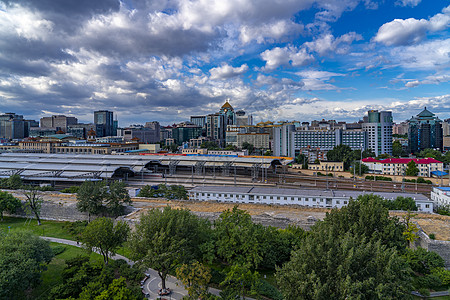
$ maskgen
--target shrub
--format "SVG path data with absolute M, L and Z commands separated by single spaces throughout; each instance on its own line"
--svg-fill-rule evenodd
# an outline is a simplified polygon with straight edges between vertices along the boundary
M 326 175 L 320 172 L 317 172 L 317 176 L 326 176 Z
M 69 187 L 62 190 L 61 189 L 61 193 L 65 193 L 76 194 L 78 192 L 79 188 L 79 186 L 71 186 Z
M 263 296 L 265 296 L 271 299 L 276 300 L 282 300 L 284 299 L 282 295 L 278 289 L 277 289 L 272 285 L 266 281 L 264 280 L 260 280 L 259 293 Z
M 60 254 L 64 252 L 66 249 L 66 247 L 62 245 L 59 245 L 51 247 L 52 251 L 55 256 Z
M 333 174 L 332 173 L 328 173 L 327 176 L 332 177 L 333 177 Z
M 439 268 L 434 268 L 430 273 L 438 277 L 439 277 L 442 282 L 443 285 L 449 285 L 450 283 L 450 270 L 447 270 L 443 267 L 437 267 Z
M 422 288 L 418 290 L 418 291 L 422 296 L 427 297 L 430 295 L 430 291 L 426 288 Z
M 433 240 L 437 239 L 436 238 L 434 233 L 430 233 L 432 234 L 429 234 L 429 238 Z
M 438 288 L 442 286 L 442 282 L 438 275 L 432 274 L 428 274 L 428 275 L 416 277 L 413 284 L 416 288 L 424 288 L 433 289 Z
M 438 207 L 437 206 L 436 213 L 437 213 L 441 215 L 445 215 L 450 216 L 450 205 L 442 205 Z
M 403 256 L 406 260 L 414 272 L 425 275 L 430 274 L 431 270 L 436 269 L 434 268 L 444 267 L 444 260 L 436 253 L 419 247 L 414 250 L 408 248 L 406 252 Z

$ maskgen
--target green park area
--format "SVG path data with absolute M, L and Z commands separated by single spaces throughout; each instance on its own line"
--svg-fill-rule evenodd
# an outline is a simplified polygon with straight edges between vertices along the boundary
M 142 270 L 152 268 L 158 271 L 164 288 L 167 275 L 175 275 L 185 286 L 191 299 L 236 299 L 244 296 L 259 299 L 342 299 L 346 298 L 375 299 L 411 299 L 411 291 L 415 290 L 424 295 L 430 292 L 448 290 L 450 283 L 450 271 L 444 269 L 444 260 L 437 254 L 420 248 L 413 251 L 407 246 L 417 238 L 417 227 L 410 221 L 411 213 L 401 219 L 391 216 L 383 199 L 373 194 L 359 197 L 341 209 L 334 209 L 308 232 L 294 225 L 283 229 L 253 223 L 250 214 L 236 206 L 232 209 L 226 210 L 213 222 L 201 218 L 186 209 L 152 209 L 141 215 L 133 231 L 125 222 L 106 217 L 91 218 L 91 222 L 71 222 L 41 221 L 7 217 L 0 223 L 0 286 L 0 299 L 111 299 L 117 293 L 127 294 L 127 299 L 142 299 L 139 282 L 142 278 Z M 48 243 L 36 237 L 42 235 L 79 241 L 87 249 L 99 249 L 101 254 L 86 258 L 87 250 Z M 123 261 L 109 260 L 115 252 L 140 263 L 131 268 Z M 220 297 L 208 295 L 207 286 L 213 286 L 222 290 Z M 1 278 L 17 278 L 7 281 Z

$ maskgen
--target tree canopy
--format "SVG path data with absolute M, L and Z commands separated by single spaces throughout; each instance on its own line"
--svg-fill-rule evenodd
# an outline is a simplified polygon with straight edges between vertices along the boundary
M 108 213 L 115 217 L 122 215 L 124 210 L 124 204 L 130 205 L 132 202 L 127 190 L 125 189 L 126 185 L 124 182 L 114 181 L 110 183 L 110 184 L 105 196 L 104 202 L 105 202 L 106 209 Z
M 132 202 L 130 197 L 125 187 L 125 183 L 114 181 L 109 184 L 107 187 L 104 182 L 98 181 L 85 181 L 79 188 L 77 194 L 77 207 L 79 211 L 88 213 L 88 218 L 90 222 L 91 215 L 98 215 L 103 213 L 115 217 L 122 215 L 126 204 L 131 204 Z
M 90 223 L 88 225 L 81 234 L 81 241 L 90 251 L 98 250 L 103 257 L 105 264 L 108 264 L 110 256 L 115 255 L 116 251 L 127 239 L 130 229 L 127 223 L 123 221 L 119 221 L 114 224 L 114 221 L 109 218 L 103 217 L 97 219 Z
M 40 281 L 41 271 L 45 270 L 45 264 L 49 263 L 53 256 L 53 253 L 49 245 L 49 242 L 42 239 L 27 232 L 20 231 L 7 234 L 0 233 L 0 299 L 18 299 L 23 297 L 23 292 L 28 289 L 36 286 Z
M 407 176 L 417 176 L 419 172 L 419 170 L 416 164 L 412 159 L 407 165 L 406 171 L 405 174 Z
M 24 192 L 26 204 L 26 208 L 30 210 L 35 216 L 39 225 L 41 225 L 40 215 L 42 204 L 44 200 L 43 199 L 39 194 L 39 192 L 36 188 L 32 188 L 29 190 Z
M 225 210 L 214 223 L 215 244 L 218 257 L 230 264 L 234 264 L 245 265 L 252 268 L 256 268 L 262 261 L 262 250 L 263 246 L 260 242 L 259 236 L 260 232 L 257 227 L 252 221 L 249 213 L 234 206 L 232 210 Z
M 142 215 L 138 224 L 136 224 L 136 229 L 131 235 L 129 245 L 131 250 L 132 258 L 141 262 L 144 266 L 156 269 L 162 281 L 162 288 L 165 288 L 165 280 L 169 272 L 174 270 L 177 264 L 190 262 L 190 261 L 203 258 L 205 248 L 211 236 L 211 230 L 209 222 L 196 216 L 187 210 L 181 209 L 173 209 L 168 206 L 162 210 L 158 209 L 153 209 Z
M 352 200 L 346 208 L 332 210 L 323 221 L 317 223 L 309 234 L 292 254 L 292 259 L 277 271 L 277 281 L 286 299 L 400 299 L 409 297 L 410 287 L 410 270 L 407 263 L 399 256 L 399 252 L 405 252 L 406 242 L 402 234 L 406 227 L 395 218 L 390 218 L 387 210 L 382 204 L 378 197 L 371 195 L 364 195 L 356 200 Z
M 95 215 L 100 214 L 103 208 L 103 200 L 105 192 L 105 186 L 103 182 L 97 181 L 85 181 L 80 187 L 77 193 L 77 207 L 79 211 L 88 213 L 89 222 L 91 215 Z
M 21 201 L 9 193 L 7 192 L 0 191 L 0 213 L 1 221 L 3 221 L 3 213 L 6 212 L 11 213 L 15 213 L 17 209 L 19 209 L 22 205 Z

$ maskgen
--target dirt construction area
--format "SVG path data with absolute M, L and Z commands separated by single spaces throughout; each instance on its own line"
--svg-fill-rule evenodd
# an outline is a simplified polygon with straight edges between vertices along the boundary
M 269 225 L 284 228 L 290 224 L 294 224 L 302 227 L 308 230 L 316 221 L 324 218 L 329 209 L 319 208 L 311 208 L 296 206 L 284 206 L 253 204 L 238 204 L 239 208 L 248 211 L 254 221 L 265 225 Z M 133 198 L 133 206 L 137 209 L 126 217 L 132 221 L 138 220 L 139 216 L 149 209 L 156 208 L 162 208 L 168 205 L 174 208 L 186 208 L 198 215 L 206 218 L 212 221 L 218 217 L 224 210 L 231 209 L 236 205 L 232 203 L 203 202 L 141 198 Z M 427 234 L 435 234 L 437 240 L 450 241 L 450 216 L 445 216 L 434 214 L 413 212 L 417 215 L 413 218 Z M 76 202 L 76 195 L 51 192 L 43 192 L 42 195 L 45 201 L 51 201 L 60 205 L 72 203 Z M 10 191 L 19 199 L 24 200 L 23 193 L 16 191 Z M 401 212 L 391 212 L 391 216 L 398 216 L 401 220 L 405 213 Z

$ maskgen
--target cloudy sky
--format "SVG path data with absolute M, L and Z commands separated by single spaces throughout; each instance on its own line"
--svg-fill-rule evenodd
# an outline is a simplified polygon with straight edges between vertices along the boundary
M 78 117 L 80 121 L 93 122 L 93 110 L 108 109 L 117 112 L 120 126 L 157 120 L 164 124 L 187 120 L 189 116 L 216 112 L 227 98 L 236 109 L 242 109 L 254 115 L 255 120 L 297 120 L 330 119 L 356 121 L 369 109 L 393 110 L 395 121 L 399 122 L 416 114 L 425 106 L 443 118 L 450 118 L 450 2 L 446 0 L 155 0 L 24 0 L 18 1 L 0 0 L 0 112 L 15 112 L 34 119 L 53 114 L 64 114 Z

